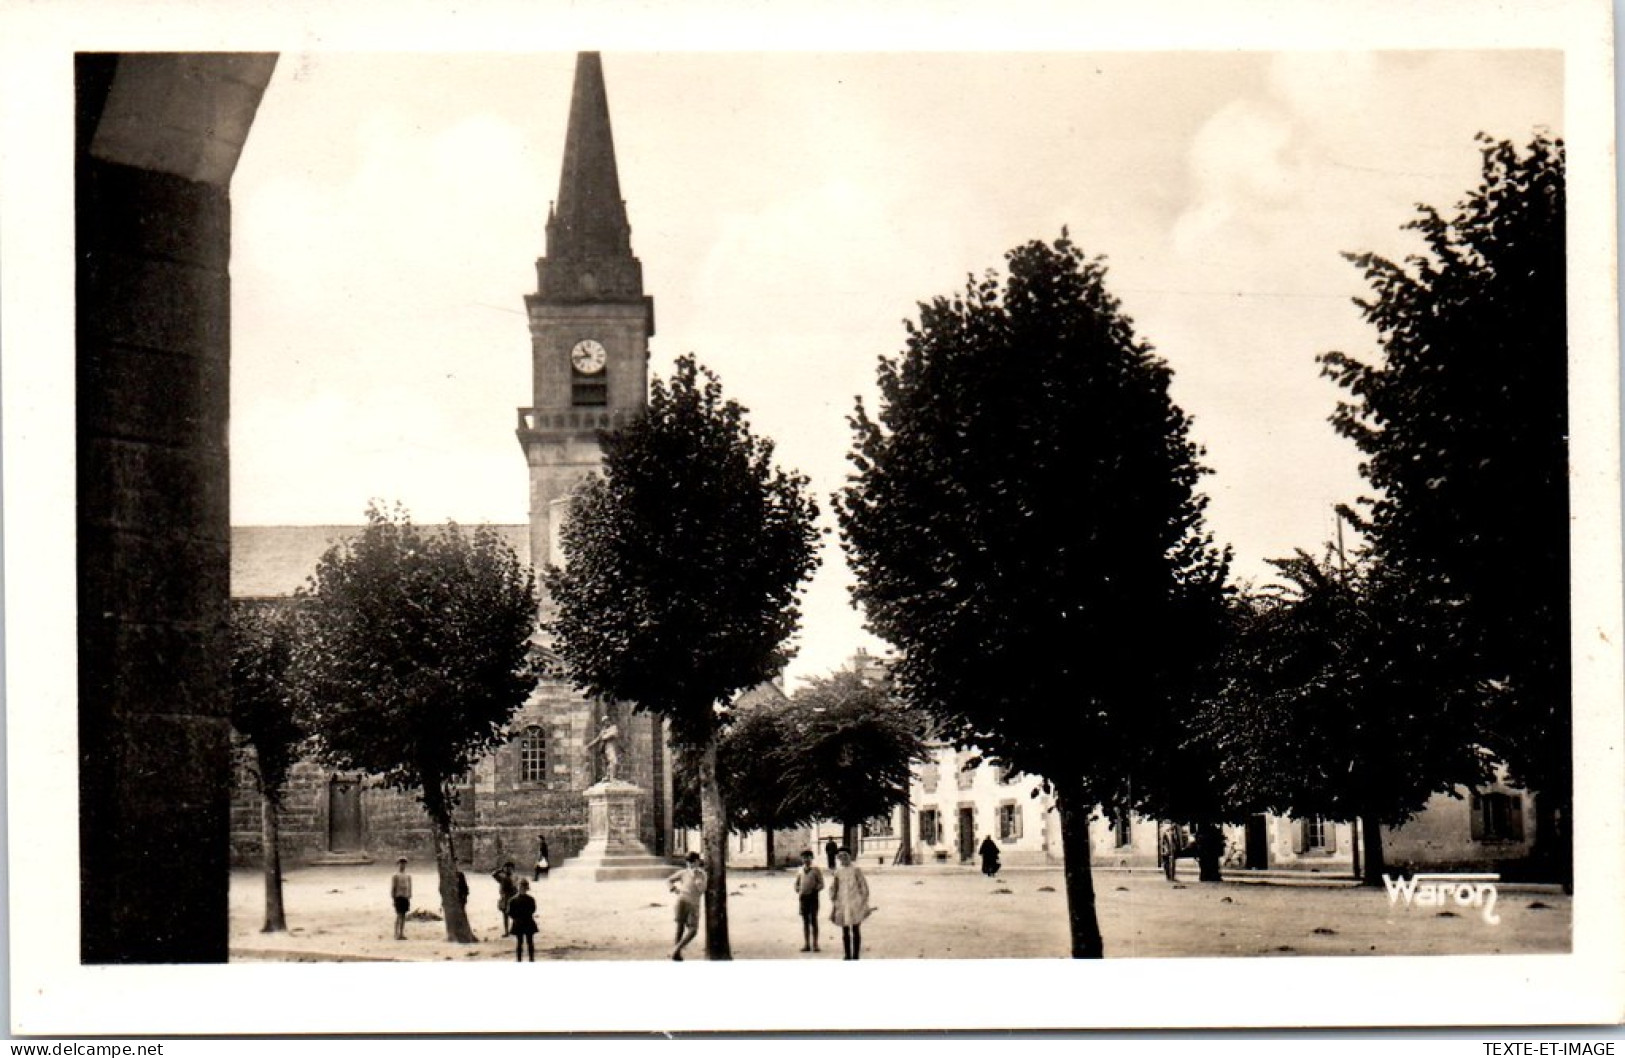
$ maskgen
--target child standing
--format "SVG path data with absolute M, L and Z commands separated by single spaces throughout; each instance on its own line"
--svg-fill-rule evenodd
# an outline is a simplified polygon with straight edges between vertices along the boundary
M 801 853 L 801 868 L 796 874 L 794 885 L 798 898 L 804 938 L 802 952 L 819 952 L 818 937 L 818 926 L 819 894 L 824 887 L 823 874 L 816 865 L 813 851 L 807 850 Z
M 534 962 L 534 939 L 539 929 L 536 919 L 537 907 L 535 900 L 529 893 L 530 882 L 522 879 L 517 882 L 517 892 L 509 901 L 507 911 L 516 941 L 516 961 L 523 961 L 523 955 L 528 948 L 529 961 Z
M 508 861 L 491 874 L 499 886 L 498 909 L 503 921 L 503 936 L 510 936 L 510 902 L 517 891 L 514 862 Z
M 398 869 L 391 881 L 391 895 L 396 917 L 394 939 L 401 940 L 405 939 L 404 933 L 406 916 L 409 911 L 412 894 L 412 878 L 406 871 L 408 860 L 404 856 L 397 861 Z

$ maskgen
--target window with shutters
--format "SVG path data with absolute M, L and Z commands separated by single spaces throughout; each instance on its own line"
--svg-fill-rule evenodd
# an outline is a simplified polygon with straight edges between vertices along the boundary
M 1008 801 L 999 805 L 997 818 L 999 837 L 1001 841 L 1012 841 L 1019 840 L 1022 835 L 1022 816 L 1020 803 Z
M 1119 809 L 1116 814 L 1113 823 L 1115 848 L 1124 848 L 1132 845 L 1132 826 L 1130 813 L 1124 809 Z
M 929 845 L 935 845 L 939 842 L 940 828 L 939 815 L 937 809 L 921 809 L 919 816 L 919 829 L 922 843 Z
M 520 741 L 520 759 L 519 782 L 532 784 L 545 782 L 547 761 L 546 738 L 540 727 L 533 725 L 524 729 Z
M 1322 816 L 1309 816 L 1298 821 L 1298 845 L 1297 852 L 1337 852 L 1337 824 Z
M 1497 792 L 1481 794 L 1474 792 L 1470 799 L 1471 825 L 1472 840 L 1486 842 L 1521 842 L 1524 837 L 1522 802 L 1521 796 Z

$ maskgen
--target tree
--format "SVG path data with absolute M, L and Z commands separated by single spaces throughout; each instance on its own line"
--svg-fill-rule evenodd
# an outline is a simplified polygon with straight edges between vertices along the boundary
M 1472 705 L 1437 686 L 1437 669 L 1414 613 L 1386 608 L 1379 573 L 1369 565 L 1347 568 L 1299 552 L 1294 558 L 1274 561 L 1289 586 L 1238 602 L 1238 630 L 1220 668 L 1222 679 L 1196 727 L 1195 743 L 1208 747 L 1219 762 L 1225 801 L 1298 816 L 1360 822 L 1364 843 L 1363 872 L 1366 884 L 1381 885 L 1385 866 L 1381 827 L 1403 824 L 1425 805 L 1430 796 L 1487 779 L 1487 758 L 1474 744 Z
M 587 694 L 627 701 L 667 719 L 675 743 L 699 754 L 702 830 L 707 862 L 706 941 L 708 958 L 728 959 L 725 870 L 728 815 L 718 778 L 719 712 L 737 693 L 777 675 L 788 656 L 786 643 L 799 622 L 799 588 L 816 564 L 817 507 L 806 492 L 806 479 L 775 468 L 772 443 L 750 433 L 743 408 L 724 397 L 716 376 L 688 356 L 680 358 L 670 381 L 655 380 L 646 412 L 627 426 L 602 435 L 603 473 L 586 478 L 574 493 L 561 539 L 564 567 L 547 570 L 546 587 L 556 610 L 547 628 L 567 679 Z
M 262 932 L 279 932 L 287 929 L 283 900 L 278 817 L 289 774 L 308 735 L 293 679 L 296 613 L 281 607 L 253 607 L 238 601 L 231 610 L 231 640 L 232 724 L 244 764 L 253 778 L 261 799 L 262 835 L 262 864 L 265 888 L 265 917 Z
M 1359 521 L 1384 572 L 1383 588 L 1398 609 L 1428 616 L 1429 648 L 1450 673 L 1455 693 L 1473 697 L 1484 706 L 1483 740 L 1508 763 L 1512 780 L 1538 792 L 1540 854 L 1566 880 L 1572 873 L 1568 831 L 1572 794 L 1567 457 L 1567 362 L 1564 146 L 1541 134 L 1525 150 L 1481 137 L 1482 180 L 1448 220 L 1426 205 L 1408 226 L 1421 234 L 1428 250 L 1401 265 L 1370 254 L 1349 255 L 1373 287 L 1374 297 L 1358 303 L 1378 334 L 1381 353 L 1370 363 L 1338 351 L 1321 355 L 1322 371 L 1350 393 L 1331 421 L 1366 457 L 1361 471 L 1375 492 Z
M 1194 618 L 1217 607 L 1193 604 L 1222 594 L 1228 557 L 1214 549 L 1202 522 L 1205 499 L 1197 493 L 1201 450 L 1188 439 L 1189 421 L 1168 396 L 1170 370 L 1135 333 L 1106 287 L 1104 262 L 1085 258 L 1065 233 L 1052 245 L 1034 241 L 1008 253 L 1009 279 L 971 279 L 962 295 L 923 303 L 902 355 L 881 361 L 879 417 L 871 418 L 860 400 L 854 415 L 853 477 L 838 501 L 843 538 L 858 580 L 854 592 L 872 629 L 898 649 L 893 675 L 901 694 L 938 718 L 945 737 L 1053 784 L 1060 810 L 1073 956 L 1103 955 L 1089 865 L 1088 821 L 1096 806 L 1121 794 L 1134 767 L 1151 767 L 1164 714 L 1189 696 L 1210 638 Z
M 895 806 L 907 806 L 914 765 L 929 759 L 922 733 L 926 722 L 919 712 L 898 701 L 886 684 L 867 681 L 853 671 L 840 671 L 826 677 L 811 678 L 793 694 L 790 720 L 794 736 L 793 750 L 785 762 L 786 783 L 804 796 L 804 818 L 834 819 L 850 832 L 869 820 L 889 815 Z
M 766 834 L 766 864 L 774 865 L 774 831 L 806 822 L 814 818 L 806 792 L 795 787 L 790 780 L 790 763 L 797 751 L 789 705 L 775 707 L 760 707 L 737 714 L 718 735 L 717 774 L 731 834 L 741 834 L 760 829 Z M 700 827 L 700 753 L 678 753 L 674 773 L 674 822 L 681 827 Z
M 531 573 L 495 532 L 483 526 L 468 534 L 452 523 L 432 533 L 416 527 L 402 509 L 387 511 L 373 503 L 363 532 L 328 549 L 300 597 L 305 622 L 298 657 L 302 694 L 307 701 L 320 755 L 334 766 L 366 771 L 394 789 L 416 791 L 430 822 L 448 940 L 470 944 L 475 939 L 459 897 L 451 821 L 463 779 L 483 755 L 508 740 L 507 723 L 532 690 L 540 673 L 531 647 L 538 605 Z
M 773 831 L 831 818 L 849 830 L 907 803 L 913 765 L 927 758 L 921 734 L 925 719 L 876 684 L 867 682 L 851 671 L 811 679 L 786 702 L 741 713 L 718 736 L 718 774 L 733 834 L 761 830 L 767 835 L 767 862 L 773 864 Z M 680 759 L 676 776 L 676 819 L 680 826 L 698 822 L 698 759 L 687 754 Z

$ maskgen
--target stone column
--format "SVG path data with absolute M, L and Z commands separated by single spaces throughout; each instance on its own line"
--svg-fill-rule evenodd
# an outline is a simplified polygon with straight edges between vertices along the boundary
M 217 962 L 226 960 L 230 774 L 229 715 L 229 515 L 228 490 L 230 178 L 276 58 L 270 55 L 87 54 L 76 57 L 77 487 L 81 957 L 87 963 Z

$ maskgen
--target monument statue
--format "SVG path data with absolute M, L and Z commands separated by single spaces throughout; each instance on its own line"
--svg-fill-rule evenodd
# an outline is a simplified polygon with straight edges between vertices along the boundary
M 619 730 L 612 716 L 607 714 L 602 718 L 600 728 L 596 736 L 585 747 L 590 751 L 597 746 L 599 750 L 598 758 L 603 762 L 598 776 L 601 781 L 614 781 L 619 778 L 618 773 L 619 750 L 618 746 Z

